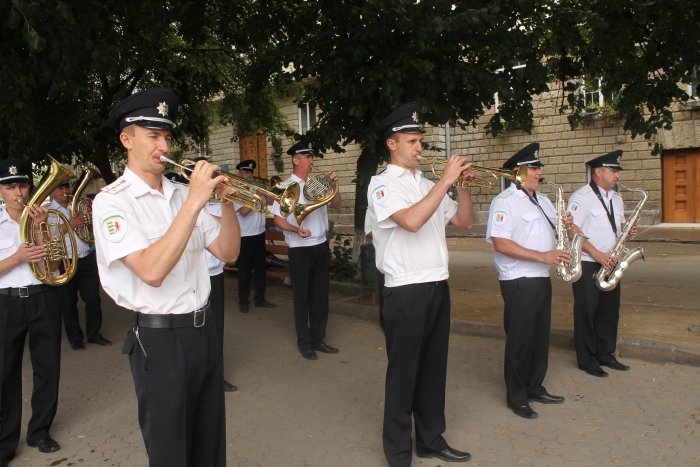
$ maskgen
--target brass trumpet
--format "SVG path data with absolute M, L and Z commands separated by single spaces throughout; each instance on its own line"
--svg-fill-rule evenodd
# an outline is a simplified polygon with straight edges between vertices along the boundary
M 252 210 L 259 212 L 265 212 L 266 207 L 260 195 L 249 190 L 252 188 L 263 195 L 273 199 L 279 203 L 281 212 L 285 217 L 293 212 L 298 202 L 300 191 L 299 183 L 293 182 L 283 188 L 276 186 L 269 186 L 263 183 L 252 181 L 225 171 L 218 170 L 212 177 L 223 175 L 227 180 L 224 184 L 234 189 L 235 193 L 226 196 L 224 199 L 232 201 Z M 181 175 L 189 180 L 189 174 L 193 172 L 194 162 L 184 158 L 180 164 L 172 160 L 161 154 L 160 159 L 161 161 L 170 163 L 180 168 Z
M 457 187 L 464 188 L 468 186 L 477 186 L 492 189 L 497 188 L 500 184 L 499 176 L 513 181 L 518 189 L 524 184 L 527 177 L 527 166 L 523 165 L 517 170 L 489 168 L 473 165 L 468 169 L 476 175 L 474 179 L 459 179 L 452 185 Z M 435 171 L 435 166 L 439 164 L 447 164 L 447 159 L 424 157 L 418 156 L 418 160 L 431 163 L 431 170 L 434 175 L 439 178 L 443 175 Z

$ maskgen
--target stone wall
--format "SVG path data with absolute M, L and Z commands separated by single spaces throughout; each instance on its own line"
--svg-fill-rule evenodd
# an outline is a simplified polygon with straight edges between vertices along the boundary
M 635 140 L 623 129 L 623 121 L 610 122 L 598 115 L 588 115 L 577 130 L 571 130 L 566 117 L 558 114 L 556 107 L 556 87 L 552 84 L 552 91 L 537 98 L 534 102 L 535 127 L 530 135 L 519 129 L 508 130 L 505 135 L 495 137 L 484 132 L 484 125 L 492 113 L 487 113 L 475 128 L 469 127 L 465 132 L 459 128 L 450 128 L 451 153 L 468 157 L 471 162 L 485 167 L 500 168 L 505 160 L 530 142 L 539 142 L 541 146 L 539 157 L 545 165 L 544 172 L 547 179 L 562 185 L 567 196 L 587 182 L 585 161 L 620 148 L 624 151 L 621 181 L 630 187 L 641 187 L 650 193 L 640 224 L 648 225 L 661 222 L 661 208 L 662 180 L 661 157 L 651 155 L 651 147 L 640 135 Z M 344 153 L 327 153 L 323 159 L 317 158 L 315 172 L 334 170 L 339 173 L 343 200 L 341 211 L 330 210 L 330 217 L 339 225 L 351 225 L 353 221 L 356 161 L 360 154 L 360 147 L 350 144 Z M 700 147 L 700 108 L 679 103 L 674 109 L 674 130 L 662 132 L 658 137 L 665 150 Z M 228 163 L 231 168 L 240 161 L 238 141 L 231 141 L 232 128 L 219 126 L 212 129 L 210 151 L 215 163 Z M 476 223 L 485 223 L 490 203 L 500 190 L 474 187 L 471 191 L 476 213 Z M 294 130 L 299 131 L 298 108 L 291 97 L 283 100 L 282 109 Z M 441 148 L 445 147 L 445 127 L 427 127 L 425 141 Z M 277 174 L 273 164 L 269 163 L 269 175 L 279 174 L 284 180 L 291 172 L 291 159 L 284 153 L 284 169 Z M 639 198 L 637 194 L 623 193 L 627 211 L 633 209 Z M 445 153 L 437 151 L 423 155 L 434 157 L 444 157 Z M 554 201 L 551 188 L 545 185 L 542 190 Z M 282 142 L 285 153 L 293 142 L 288 139 Z M 433 178 L 427 163 L 423 168 L 428 177 Z

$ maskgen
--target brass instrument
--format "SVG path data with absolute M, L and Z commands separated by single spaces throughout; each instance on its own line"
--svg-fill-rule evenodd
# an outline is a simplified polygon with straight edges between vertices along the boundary
M 92 166 L 82 165 L 83 173 L 74 192 L 71 196 L 70 213 L 72 218 L 82 213 L 85 220 L 84 225 L 74 229 L 77 236 L 83 241 L 87 243 L 94 243 L 92 211 L 92 199 L 85 197 L 80 197 L 89 184 L 94 180 L 102 177 L 98 169 Z
M 639 220 L 642 208 L 648 197 L 648 193 L 641 189 L 635 189 L 629 188 L 618 181 L 617 185 L 627 191 L 637 192 L 641 193 L 643 197 L 639 202 L 632 213 L 609 255 L 613 257 L 614 264 L 609 271 L 603 266 L 594 276 L 595 282 L 599 289 L 606 291 L 610 291 L 616 287 L 625 271 L 631 264 L 639 259 L 644 260 L 644 254 L 641 246 L 631 250 L 625 247 L 625 243 L 628 239 L 630 233 Z
M 468 169 L 477 176 L 471 179 L 459 179 L 452 185 L 456 187 L 463 188 L 470 186 L 477 186 L 492 189 L 497 188 L 500 184 L 499 176 L 508 179 L 516 183 L 518 189 L 524 184 L 527 177 L 527 166 L 523 165 L 517 170 L 489 168 L 473 165 Z M 440 158 L 420 157 L 419 155 L 419 160 L 431 163 L 431 171 L 436 177 L 441 178 L 442 173 L 436 173 L 435 166 L 439 164 L 447 164 L 448 160 Z
M 257 176 L 253 176 L 253 180 L 263 183 L 274 188 L 275 187 L 279 186 L 281 182 L 281 178 L 280 177 L 275 175 L 268 179 L 261 177 Z
M 566 282 L 576 282 L 582 275 L 581 255 L 583 246 L 585 242 L 588 238 L 582 234 L 576 233 L 572 239 L 568 238 L 567 232 L 571 227 L 565 226 L 566 208 L 562 186 L 541 178 L 539 183 L 546 183 L 555 188 L 556 192 L 555 204 L 557 213 L 556 232 L 557 239 L 556 248 L 558 250 L 568 251 L 570 255 L 570 261 L 564 265 L 557 266 L 557 276 Z
M 67 227 L 70 225 L 68 219 L 58 210 L 49 210 L 50 217 L 52 215 L 58 219 L 53 223 L 43 222 L 36 229 L 29 213 L 29 208 L 36 204 L 40 205 L 59 185 L 77 177 L 50 156 L 48 156 L 51 162 L 49 168 L 37 187 L 26 202 L 22 197 L 18 197 L 16 201 L 25 206 L 20 219 L 20 239 L 22 243 L 39 244 L 36 239 L 38 235 L 41 238 L 46 249 L 46 256 L 42 259 L 40 267 L 39 263 L 28 263 L 33 274 L 38 280 L 47 285 L 59 286 L 67 283 L 74 276 L 77 270 L 77 246 L 73 229 L 67 228 L 65 236 L 61 224 Z M 62 261 L 65 272 L 56 276 L 51 274 L 50 262 Z M 67 234 L 73 252 L 73 258 L 69 258 L 66 242 Z
M 330 181 L 325 174 L 318 174 L 308 179 L 304 187 L 304 197 L 312 204 L 297 204 L 294 210 L 294 215 L 298 225 L 300 226 L 304 220 L 310 213 L 331 202 L 339 190 L 339 182 L 336 182 L 335 188 L 331 187 Z
M 263 183 L 258 182 L 246 179 L 228 172 L 220 170 L 214 173 L 214 177 L 222 175 L 228 180 L 224 183 L 235 190 L 235 193 L 226 196 L 225 199 L 239 204 L 254 211 L 261 212 L 265 212 L 266 208 L 262 196 L 249 190 L 251 188 L 278 202 L 280 206 L 280 211 L 285 217 L 291 214 L 297 205 L 300 193 L 299 183 L 293 182 L 283 188 L 276 186 L 269 186 Z M 178 163 L 162 155 L 160 158 L 161 161 L 170 163 L 180 168 L 182 176 L 190 180 L 188 175 L 192 172 L 195 163 L 183 158 L 182 163 Z

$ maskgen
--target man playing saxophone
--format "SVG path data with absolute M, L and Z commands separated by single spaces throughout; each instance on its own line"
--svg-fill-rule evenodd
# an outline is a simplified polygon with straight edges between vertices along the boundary
M 514 183 L 493 200 L 490 207 L 485 241 L 494 244 L 494 260 L 499 273 L 500 288 L 504 301 L 504 327 L 507 338 L 505 350 L 504 369 L 507 392 L 507 405 L 516 415 L 528 419 L 538 418 L 538 414 L 528 405 L 530 401 L 551 404 L 563 403 L 565 398 L 549 394 L 542 384 L 547 373 L 550 332 L 552 289 L 550 275 L 550 265 L 562 266 L 570 260 L 569 251 L 556 249 L 555 222 L 559 215 L 548 198 L 536 191 L 541 184 L 543 163 L 538 158 L 539 143 L 532 143 L 521 150 L 504 163 L 503 168 L 515 170 L 524 165 L 528 166 L 526 179 L 519 189 Z M 566 213 L 565 225 L 571 225 L 572 217 Z
M 574 297 L 574 343 L 579 368 L 592 376 L 607 377 L 607 373 L 602 369 L 601 365 L 620 371 L 627 371 L 630 367 L 617 361 L 614 355 L 616 348 L 620 301 L 620 285 L 607 292 L 599 289 L 593 276 L 602 267 L 609 269 L 614 266 L 615 260 L 609 253 L 613 248 L 625 222 L 623 199 L 618 192 L 613 190 L 619 179 L 622 168 L 620 164 L 621 149 L 587 161 L 591 171 L 591 182 L 573 193 L 569 200 L 568 210 L 573 214 L 574 224 L 569 235 L 579 232 L 588 237 L 583 247 L 582 264 L 583 273 L 580 280 L 572 284 Z M 631 237 L 636 236 L 636 227 L 631 230 Z
M 37 244 L 22 243 L 20 236 L 20 226 L 22 215 L 33 188 L 31 164 L 21 159 L 10 158 L 0 161 L 0 191 L 5 202 L 5 210 L 0 211 L 0 374 L 2 378 L 0 389 L 0 467 L 5 467 L 14 458 L 20 439 L 22 413 L 22 362 L 26 337 L 29 336 L 29 349 L 33 370 L 33 387 L 31 399 L 32 415 L 29 421 L 26 439 L 29 446 L 36 447 L 42 452 L 50 453 L 60 449 L 58 443 L 50 437 L 49 432 L 57 410 L 60 369 L 61 332 L 61 312 L 57 288 L 41 283 L 32 273 L 28 264 L 42 262 L 47 254 L 40 235 L 36 237 Z M 34 204 L 29 209 L 29 215 L 36 228 L 48 219 L 48 209 Z M 57 269 L 58 261 L 50 261 L 51 270 Z

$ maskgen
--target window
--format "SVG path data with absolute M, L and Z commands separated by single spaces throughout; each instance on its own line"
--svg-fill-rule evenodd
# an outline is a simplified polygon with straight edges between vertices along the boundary
M 302 106 L 304 107 L 299 108 L 299 133 L 302 135 L 306 134 L 314 125 L 316 122 L 316 110 L 315 105 L 311 106 L 308 102 Z
M 605 104 L 603 103 L 612 101 L 612 93 L 604 94 L 602 91 L 602 78 L 587 81 L 582 79 L 584 85 L 580 88 L 584 98 L 586 111 L 594 113 L 598 111 Z

